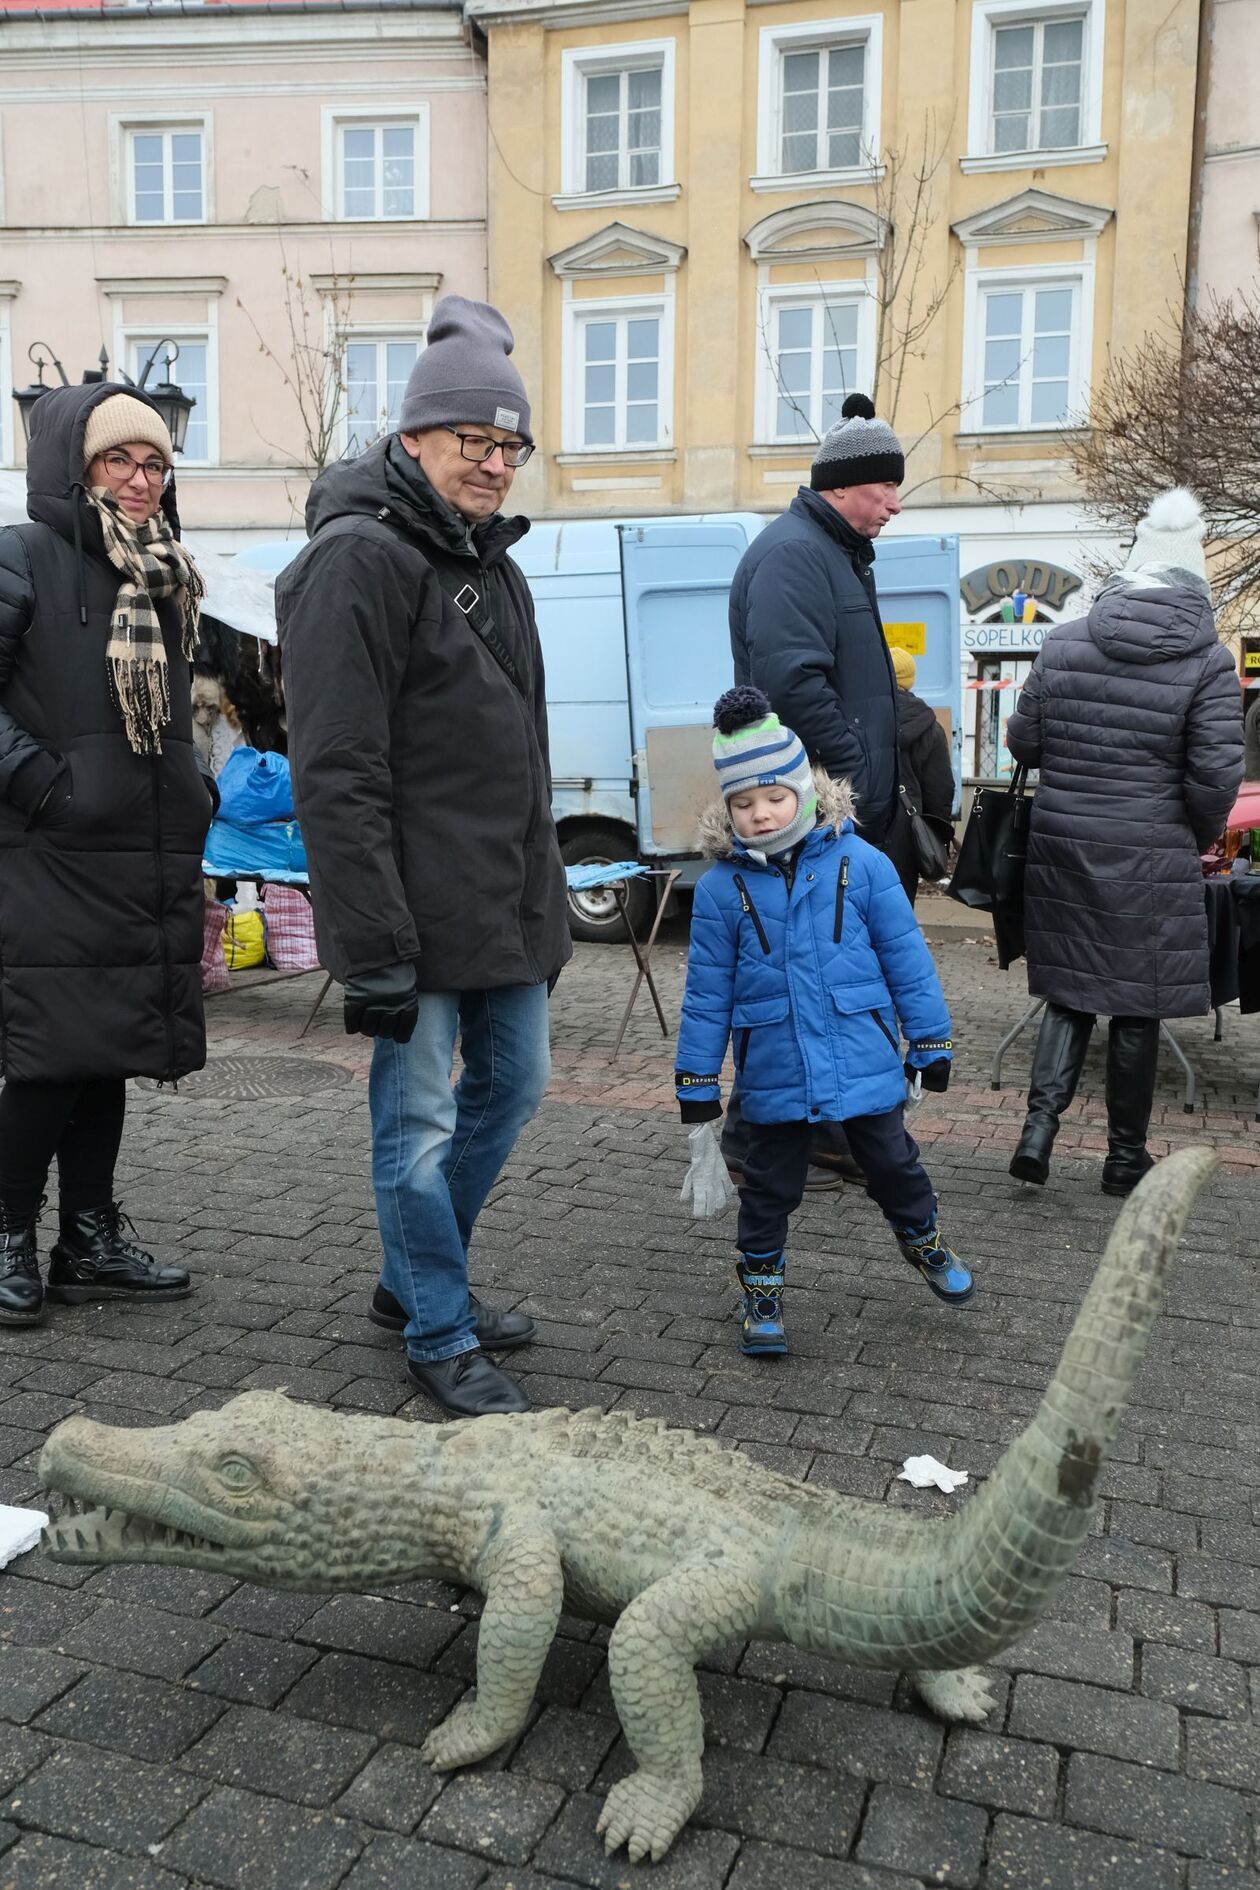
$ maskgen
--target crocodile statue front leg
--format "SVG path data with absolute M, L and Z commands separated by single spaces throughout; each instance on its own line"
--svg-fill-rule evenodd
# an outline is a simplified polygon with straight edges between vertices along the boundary
M 700 1800 L 702 1789 L 703 1720 L 693 1665 L 705 1653 L 752 1632 L 758 1617 L 759 1586 L 744 1561 L 707 1560 L 684 1564 L 643 1591 L 624 1609 L 610 1638 L 608 1661 L 611 1687 L 619 1719 L 639 1769 L 611 1788 L 597 1826 L 610 1854 L 624 1843 L 634 1863 L 649 1854 L 658 1862 Z
M 561 1613 L 564 1585 L 559 1546 L 553 1534 L 539 1520 L 500 1529 L 474 1567 L 470 1579 L 486 1598 L 479 1629 L 476 1696 L 463 1699 L 425 1741 L 421 1755 L 439 1771 L 479 1762 L 514 1737 L 524 1725 Z

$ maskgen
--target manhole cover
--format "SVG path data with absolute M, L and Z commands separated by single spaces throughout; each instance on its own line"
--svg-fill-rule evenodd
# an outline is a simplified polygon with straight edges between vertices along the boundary
M 180 1079 L 179 1092 L 195 1099 L 210 1098 L 249 1101 L 273 1097 L 299 1097 L 321 1092 L 350 1081 L 350 1072 L 340 1066 L 313 1058 L 253 1056 L 229 1056 L 209 1060 L 205 1068 Z M 160 1087 L 154 1079 L 145 1079 L 142 1086 L 152 1089 Z

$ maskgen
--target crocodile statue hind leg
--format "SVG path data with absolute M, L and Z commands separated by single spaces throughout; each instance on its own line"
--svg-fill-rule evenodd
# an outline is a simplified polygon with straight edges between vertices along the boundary
M 608 1652 L 609 1678 L 619 1720 L 639 1768 L 610 1789 L 596 1828 L 610 1854 L 625 1843 L 631 1861 L 662 1858 L 701 1798 L 704 1728 L 694 1665 L 704 1654 L 754 1631 L 760 1611 L 760 1582 L 744 1558 L 710 1555 L 684 1563 L 643 1590 L 622 1612 L 611 1635 Z
M 990 1683 L 979 1667 L 969 1666 L 962 1669 L 912 1673 L 908 1676 L 919 1697 L 944 1721 L 976 1724 L 982 1723 L 995 1708 L 997 1701 L 990 1689 Z

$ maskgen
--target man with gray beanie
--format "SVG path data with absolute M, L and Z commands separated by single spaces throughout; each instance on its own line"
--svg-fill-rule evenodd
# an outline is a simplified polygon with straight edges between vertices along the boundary
M 861 836 L 886 851 L 898 811 L 898 716 L 896 681 L 882 625 L 873 574 L 875 536 L 901 509 L 897 490 L 904 478 L 904 458 L 898 438 L 864 395 L 852 393 L 843 403 L 840 420 L 828 430 L 814 458 L 809 488 L 801 487 L 787 511 L 756 536 L 737 568 L 730 595 L 730 635 L 736 682 L 763 689 L 780 721 L 796 730 L 812 761 L 851 784 Z M 859 1178 L 839 1131 L 823 1129 L 816 1135 L 810 1186 L 836 1185 L 835 1174 Z M 743 1150 L 743 1122 L 732 1097 L 722 1149 L 736 1170 Z
M 521 1130 L 539 1105 L 549 1076 L 548 988 L 570 955 L 564 875 L 552 816 L 543 666 L 530 592 L 508 553 L 529 525 L 500 511 L 517 469 L 533 453 L 528 395 L 510 358 L 514 337 L 495 308 L 450 295 L 439 302 L 402 402 L 399 430 L 325 472 L 313 485 L 305 514 L 311 540 L 276 585 L 295 796 L 307 846 L 321 960 L 344 985 L 345 1030 L 374 1038 L 370 1083 L 374 1186 L 385 1261 L 368 1317 L 405 1335 L 408 1376 L 449 1414 L 462 1417 L 527 1409 L 523 1391 L 486 1354 L 527 1344 L 535 1329 L 526 1315 L 489 1308 L 470 1295 L 466 1255 L 476 1218 Z M 450 1080 L 457 1037 L 463 1066 L 457 1085 Z

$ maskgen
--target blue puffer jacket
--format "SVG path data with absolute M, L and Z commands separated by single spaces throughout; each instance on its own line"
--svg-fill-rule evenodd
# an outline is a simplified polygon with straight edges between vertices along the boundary
M 904 1059 L 919 1068 L 952 1055 L 951 1024 L 936 969 L 892 864 L 854 832 L 845 784 L 826 784 L 832 793 L 819 792 L 824 818 L 799 851 L 791 888 L 779 866 L 754 859 L 728 832 L 727 849 L 696 885 L 677 1059 L 676 1091 L 686 1122 L 720 1115 L 719 1073 L 732 1035 L 741 1107 L 750 1122 L 832 1121 L 887 1112 L 905 1100 Z M 898 1022 L 910 1043 L 904 1054 L 898 1044 Z M 844 816 L 833 825 L 837 799 Z

